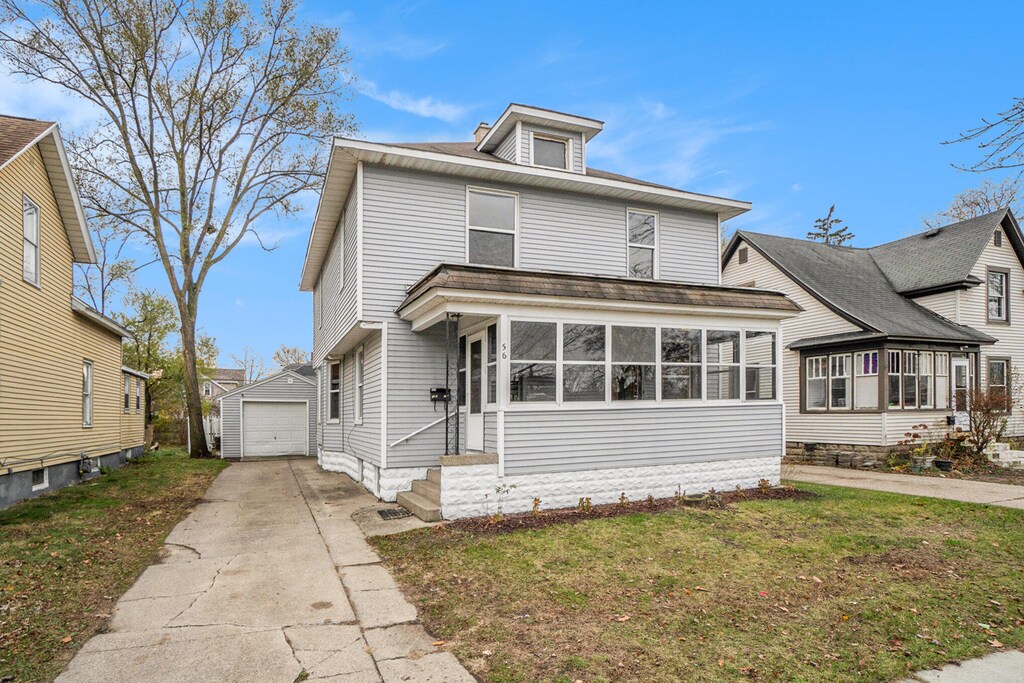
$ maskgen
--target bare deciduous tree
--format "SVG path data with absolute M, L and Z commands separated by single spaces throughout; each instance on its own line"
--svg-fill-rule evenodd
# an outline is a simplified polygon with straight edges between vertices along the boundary
M 1000 113 L 993 120 L 982 118 L 982 124 L 953 139 L 942 144 L 950 144 L 964 142 L 975 142 L 982 155 L 978 161 L 972 164 L 955 166 L 963 171 L 982 172 L 1000 169 L 1024 169 L 1024 97 L 1014 98 L 1010 108 Z
M 245 384 L 252 383 L 257 381 L 264 377 L 266 370 L 264 358 L 251 347 L 244 348 L 241 356 L 232 355 L 231 360 L 239 367 L 243 370 Z
M 922 221 L 926 228 L 930 229 L 973 218 L 1005 208 L 1011 208 L 1017 215 L 1024 198 L 1024 183 L 1019 176 L 1006 178 L 996 183 L 986 178 L 977 188 L 968 189 L 956 195 L 947 207 L 933 216 L 923 218 Z
M 289 365 L 295 364 L 306 363 L 310 362 L 310 353 L 298 347 L 289 347 L 282 343 L 280 348 L 274 352 L 272 357 L 273 361 L 278 368 L 283 368 Z
M 201 292 L 208 275 L 247 236 L 264 245 L 257 231 L 262 220 L 296 214 L 301 194 L 318 188 L 325 172 L 330 134 L 350 134 L 355 128 L 353 117 L 338 112 L 337 102 L 350 91 L 349 57 L 336 29 L 300 24 L 294 0 L 268 0 L 257 5 L 229 0 L 0 0 L 0 55 L 14 74 L 54 84 L 79 97 L 99 114 L 100 123 L 85 135 L 68 137 L 72 162 L 83 181 L 83 200 L 89 212 L 131 228 L 162 264 L 179 314 L 185 393 L 192 433 L 192 456 L 210 456 L 202 426 L 202 406 L 196 367 L 196 326 Z

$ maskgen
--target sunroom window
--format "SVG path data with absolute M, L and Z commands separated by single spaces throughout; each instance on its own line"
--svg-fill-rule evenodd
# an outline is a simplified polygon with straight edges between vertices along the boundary
M 703 396 L 701 391 L 702 331 L 674 328 L 661 328 L 662 399 L 699 399 Z
M 827 405 L 828 383 L 828 356 L 806 358 L 806 392 L 805 396 L 807 410 L 824 410 Z
M 830 356 L 830 407 L 834 409 L 848 409 L 851 405 L 851 383 L 850 362 L 851 358 L 849 354 Z
M 612 400 L 656 400 L 656 330 L 652 327 L 628 327 L 612 326 Z
M 918 358 L 918 384 L 919 406 L 922 408 L 932 408 L 934 405 L 933 382 L 934 378 L 934 369 L 933 364 L 934 354 L 931 352 L 920 352 Z
M 888 351 L 888 364 L 887 368 L 888 376 L 888 403 L 889 407 L 900 407 L 901 403 L 901 359 L 902 355 L 900 351 Z
M 708 330 L 707 335 L 707 396 L 708 400 L 739 399 L 740 345 L 740 333 L 736 331 Z
M 505 192 L 477 190 L 473 189 L 468 191 L 468 240 L 467 255 L 469 263 L 476 264 L 515 267 L 515 248 L 517 217 L 517 195 Z
M 774 400 L 776 396 L 775 372 L 776 368 L 776 352 L 775 333 L 766 331 L 746 331 L 745 336 L 745 400 Z
M 917 381 L 917 353 L 910 351 L 903 351 L 902 380 L 903 384 L 902 397 L 902 404 L 904 408 L 916 408 L 918 404 Z
M 858 409 L 878 409 L 879 382 L 878 377 L 879 372 L 878 361 L 879 351 L 857 352 L 854 357 L 854 369 L 855 373 L 854 386 L 854 407 Z
M 556 400 L 557 350 L 557 323 L 549 322 L 513 321 L 510 326 L 511 339 L 510 388 L 510 400 L 514 402 L 539 402 Z
M 935 356 L 935 407 L 938 409 L 949 409 L 949 356 L 945 353 L 937 353 Z
M 567 323 L 563 325 L 563 401 L 569 402 L 584 401 L 606 401 L 606 377 L 605 368 L 606 346 L 606 329 L 604 325 L 573 324 Z

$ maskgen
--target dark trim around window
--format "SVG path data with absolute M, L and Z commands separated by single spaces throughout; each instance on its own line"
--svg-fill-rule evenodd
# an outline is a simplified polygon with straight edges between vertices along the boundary
M 1010 294 L 1012 290 L 1011 285 L 1011 277 L 1009 268 L 993 267 L 989 266 L 986 270 L 986 278 L 985 282 L 986 290 L 985 308 L 986 320 L 989 324 L 1009 325 L 1011 321 L 1011 317 Z M 990 273 L 1001 273 L 1004 277 L 1004 296 L 1005 318 L 992 318 L 989 314 L 989 277 Z

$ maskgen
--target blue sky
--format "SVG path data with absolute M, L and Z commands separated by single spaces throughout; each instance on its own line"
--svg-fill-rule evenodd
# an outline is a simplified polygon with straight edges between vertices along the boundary
M 954 194 L 982 182 L 979 176 L 956 171 L 950 164 L 974 161 L 979 153 L 969 144 L 939 144 L 1009 106 L 1012 98 L 1024 94 L 1010 29 L 1024 21 L 1024 3 L 717 3 L 704 5 L 640 3 L 552 2 L 525 3 L 518 9 L 501 3 L 381 2 L 342 3 L 306 0 L 301 10 L 307 21 L 339 26 L 353 56 L 352 70 L 359 79 L 355 98 L 341 105 L 356 113 L 363 137 L 373 140 L 467 140 L 479 121 L 493 122 L 511 100 L 604 119 L 605 129 L 588 148 L 589 165 L 687 189 L 751 201 L 754 210 L 726 226 L 801 237 L 833 202 L 862 247 L 900 237 L 919 227 L 921 217 L 942 209 Z M 311 299 L 296 288 L 315 204 L 310 200 L 304 215 L 272 230 L 280 248 L 269 254 L 252 245 L 240 247 L 209 277 L 200 313 L 200 326 L 218 339 L 224 364 L 248 344 L 268 359 L 280 343 L 311 348 Z M 80 123 L 79 109 L 51 89 L 16 83 L 4 77 L 0 89 L 11 93 L 0 108 L 10 113 L 56 119 L 71 128 Z M 154 266 L 140 275 L 141 285 L 163 287 L 161 271 Z

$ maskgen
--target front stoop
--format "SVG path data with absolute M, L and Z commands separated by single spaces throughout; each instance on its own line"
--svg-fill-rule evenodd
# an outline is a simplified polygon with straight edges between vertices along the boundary
M 427 472 L 427 479 L 413 481 L 411 491 L 405 491 L 397 493 L 397 503 L 411 512 L 420 519 L 427 522 L 441 521 L 440 490 L 440 469 L 432 469 Z

